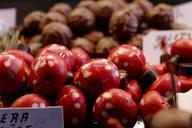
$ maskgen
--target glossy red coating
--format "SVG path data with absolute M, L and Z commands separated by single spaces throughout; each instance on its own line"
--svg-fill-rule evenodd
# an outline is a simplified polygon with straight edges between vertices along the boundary
M 83 49 L 79 48 L 75 48 L 71 49 L 71 51 L 74 57 L 74 63 L 73 70 L 76 71 L 84 64 L 85 64 L 90 61 L 90 55 L 89 57 L 88 53 L 86 53 Z
M 113 62 L 106 59 L 93 59 L 88 63 L 82 66 L 81 67 L 77 72 L 75 75 L 75 83 L 81 88 L 85 91 L 91 96 L 97 96 L 104 91 L 113 88 L 118 88 L 118 87 L 120 83 L 120 76 L 117 68 L 113 63 Z
M 168 109 L 170 106 L 165 97 L 161 96 L 157 91 L 151 91 L 149 92 L 144 95 L 143 96 L 138 106 L 140 114 L 144 119 L 147 116 L 153 115 L 160 111 L 164 109 Z
M 172 91 L 173 93 L 173 87 L 171 77 L 169 73 L 168 73 L 166 74 L 165 74 L 159 77 L 157 80 L 153 82 L 151 86 L 149 86 L 149 89 L 148 87 L 147 92 L 150 91 L 155 91 L 159 92 L 162 96 L 166 96 L 170 94 Z M 181 84 L 177 77 L 177 76 L 174 75 L 174 78 L 176 86 L 176 90 L 177 92 L 181 92 Z
M 73 67 L 74 63 L 74 58 L 72 52 L 66 47 L 62 45 L 58 44 L 51 44 L 49 45 L 48 45 L 40 50 L 40 51 L 37 56 L 40 56 L 44 54 L 45 53 L 55 53 L 62 57 L 65 61 L 67 65 L 69 71 L 71 71 Z
M 133 79 L 139 76 L 144 70 L 146 65 L 146 61 L 144 56 L 141 50 L 140 51 L 137 47 L 130 45 L 122 45 L 118 47 L 117 47 L 111 51 L 111 52 L 108 57 L 108 59 L 114 62 L 116 66 L 120 69 L 125 70 L 127 71 L 128 75 L 129 78 Z
M 118 120 L 123 126 L 127 128 L 129 128 L 133 127 L 137 119 L 137 114 L 138 110 L 137 106 L 135 102 L 132 98 L 131 94 L 123 90 L 119 89 L 111 89 L 109 90 L 108 90 L 99 95 L 99 96 L 97 99 L 93 108 L 94 119 L 104 128 L 108 128 L 112 125 L 107 121 L 111 118 L 119 119 Z
M 191 58 L 192 52 L 192 39 L 185 38 L 181 38 L 181 39 L 176 40 L 173 44 L 171 48 L 171 54 L 174 55 L 178 55 L 189 62 L 192 62 L 192 56 Z
M 66 85 L 68 86 L 63 87 L 59 94 L 57 104 L 59 106 L 63 106 L 64 114 L 64 126 L 67 128 L 80 128 L 85 122 L 87 114 L 86 109 L 86 101 L 84 96 L 79 89 L 71 85 Z
M 131 94 L 134 101 L 138 104 L 142 96 L 142 92 L 141 88 L 136 80 L 130 80 L 126 87 L 125 91 L 130 93 Z
M 17 56 L 9 54 L 0 54 L 0 94 L 3 95 L 11 95 L 17 93 L 24 85 L 26 83 L 28 71 L 29 69 L 27 65 L 23 59 Z
M 33 62 L 34 58 L 32 55 L 24 51 L 18 50 L 11 50 L 1 53 L 4 54 L 9 54 L 17 56 L 24 59 L 24 60 L 28 66 L 29 67 L 30 67 L 32 62 Z
M 22 96 L 15 100 L 11 106 L 12 108 L 21 107 L 27 107 L 40 108 L 44 108 L 48 106 L 50 106 L 50 104 L 48 100 L 44 97 L 38 94 L 33 94 L 33 93 L 31 94 L 27 94 Z
M 45 54 L 44 52 L 44 54 L 36 58 L 35 59 L 32 64 L 30 70 L 29 75 L 28 84 L 32 89 L 41 94 L 49 95 L 56 94 L 64 85 L 64 83 L 66 79 L 67 73 L 68 71 L 67 66 L 63 58 L 57 54 L 53 53 Z

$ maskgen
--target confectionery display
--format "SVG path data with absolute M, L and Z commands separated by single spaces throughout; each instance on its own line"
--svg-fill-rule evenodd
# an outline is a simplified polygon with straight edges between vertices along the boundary
M 17 27 L 15 33 L 11 29 L 4 40 L 0 39 L 0 108 L 15 108 L 26 107 L 45 108 L 51 106 L 62 106 L 64 111 L 64 128 L 145 128 L 135 126 L 137 122 L 144 123 L 146 128 L 176 128 L 171 126 L 174 121 L 158 123 L 157 119 L 166 119 L 172 111 L 187 117 L 190 115 L 177 109 L 176 98 L 176 93 L 185 93 L 192 89 L 192 39 L 188 38 L 183 38 L 175 39 L 170 48 L 170 53 L 167 53 L 166 42 L 162 42 L 161 46 L 165 53 L 161 58 L 161 64 L 156 65 L 149 63 L 143 52 L 143 38 L 149 33 L 153 31 L 168 30 L 179 30 L 188 29 L 188 25 L 177 23 L 174 19 L 173 6 L 164 3 L 154 4 L 148 0 L 136 0 L 129 2 L 122 0 L 83 0 L 73 7 L 65 3 L 58 3 L 54 5 L 46 12 L 38 11 L 34 11 L 30 13 L 23 19 L 23 23 Z M 186 128 L 191 128 L 192 126 L 187 127 L 189 123 L 186 121 Z M 166 123 L 171 127 L 166 127 Z

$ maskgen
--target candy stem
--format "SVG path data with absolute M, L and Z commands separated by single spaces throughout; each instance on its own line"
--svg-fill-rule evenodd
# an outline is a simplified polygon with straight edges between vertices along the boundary
M 170 73 L 172 85 L 173 87 L 173 97 L 174 107 L 177 107 L 177 102 L 176 87 L 176 83 L 174 78 L 174 74 L 172 70 L 170 69 L 172 69 L 171 66 L 171 62 L 168 56 L 169 55 L 168 52 L 167 44 L 166 37 L 163 37 L 161 41 L 161 47 L 163 51 L 166 56 L 165 60 L 166 58 L 166 64 L 168 72 Z

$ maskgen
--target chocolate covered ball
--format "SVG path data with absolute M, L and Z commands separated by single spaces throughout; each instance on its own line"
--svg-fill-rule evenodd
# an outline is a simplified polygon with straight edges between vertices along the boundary
M 159 29 L 169 29 L 171 28 L 171 24 L 174 22 L 174 18 L 173 7 L 169 5 L 165 4 L 158 4 L 158 5 L 151 9 L 152 10 L 148 13 L 148 17 L 147 19 L 149 26 Z
M 90 11 L 94 13 L 96 11 L 97 7 L 97 2 L 95 1 L 89 0 L 85 0 L 87 1 L 83 1 L 79 2 L 79 5 L 78 3 L 77 7 L 81 7 L 89 9 Z
M 125 8 L 126 12 L 129 12 L 136 16 L 138 19 L 138 21 L 142 21 L 144 14 L 143 10 L 142 10 L 138 4 L 128 4 Z
M 45 16 L 43 20 L 42 21 L 41 27 L 43 28 L 44 26 L 52 22 L 59 22 L 65 24 L 67 23 L 66 17 L 59 13 L 55 12 L 48 12 Z
M 71 42 L 70 46 L 72 47 L 70 48 L 80 48 L 84 50 L 91 55 L 94 54 L 95 50 L 95 44 L 92 42 L 84 38 L 79 37 L 77 38 L 72 41 Z
M 57 22 L 53 22 L 49 24 L 48 24 L 43 28 L 42 37 L 42 42 L 44 45 L 56 43 L 61 44 L 67 46 L 70 41 L 72 38 L 72 33 L 70 29 L 67 25 Z
M 69 14 L 68 19 L 68 24 L 71 28 L 73 31 L 74 32 L 80 34 L 86 33 L 92 30 L 93 30 L 93 29 L 95 26 L 95 18 L 92 12 L 89 10 L 85 8 L 77 8 L 75 9 Z
M 114 13 L 111 18 L 109 28 L 110 32 L 117 38 L 121 40 L 126 40 L 128 39 L 138 31 L 139 23 L 139 22 L 136 16 L 131 13 L 125 9 L 121 10 L 120 10 Z
M 89 40 L 95 44 L 96 44 L 100 41 L 98 40 L 101 40 L 104 36 L 103 32 L 99 31 L 93 31 L 89 33 L 84 36 L 84 38 L 88 39 Z
M 108 56 L 108 55 L 111 50 L 119 45 L 117 41 L 111 37 L 105 37 L 101 39 L 96 46 L 96 53 L 98 57 L 104 57 L 104 58 Z
M 37 34 L 41 32 L 41 23 L 43 18 L 44 20 L 45 14 L 45 13 L 41 11 L 33 11 L 24 18 L 24 22 L 23 25 L 26 32 L 32 35 L 35 34 Z
M 72 9 L 68 4 L 62 3 L 58 3 L 56 4 L 52 7 L 50 8 L 50 12 L 57 12 L 65 16 L 68 16 L 69 14 L 72 10 Z
M 134 3 L 138 5 L 139 5 L 142 10 L 144 14 L 144 17 L 146 17 L 146 16 L 151 10 L 154 6 L 153 3 L 148 0 L 135 0 Z
M 108 0 L 104 1 L 106 0 L 101 0 L 103 1 L 99 1 L 97 2 L 98 6 L 95 13 L 96 18 L 97 22 L 97 26 L 103 31 L 106 33 L 108 32 L 108 29 L 109 21 L 113 13 L 119 9 L 117 4 L 115 4 L 115 3 Z

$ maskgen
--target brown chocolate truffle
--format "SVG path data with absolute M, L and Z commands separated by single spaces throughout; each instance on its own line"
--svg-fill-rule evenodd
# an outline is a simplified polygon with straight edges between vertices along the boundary
M 70 48 L 81 48 L 91 55 L 95 52 L 95 44 L 92 42 L 84 38 L 78 37 L 80 38 L 77 38 L 71 42 L 70 46 L 72 47 Z
M 27 32 L 31 34 L 34 35 L 32 34 L 37 34 L 41 32 L 41 28 L 40 25 L 41 27 L 41 22 L 44 17 L 45 17 L 45 13 L 41 11 L 34 11 L 28 15 L 24 18 L 24 23 L 23 23 L 25 31 L 29 31 Z
M 98 56 L 99 57 L 107 57 L 109 53 L 111 50 L 119 45 L 118 42 L 111 37 L 105 37 L 101 39 L 98 43 L 96 47 L 96 53 Z
M 65 24 L 67 23 L 67 21 L 65 17 L 65 16 L 62 15 L 62 14 L 55 12 L 48 12 L 45 16 L 43 20 L 42 21 L 41 27 L 43 28 L 44 26 L 52 22 L 59 22 Z
M 151 10 L 148 14 L 148 17 L 147 21 L 149 25 L 149 26 L 159 29 L 170 29 L 171 27 L 171 25 L 174 21 L 174 15 L 172 6 L 170 6 L 166 4 L 159 4 L 152 9 Z
M 136 17 L 136 16 L 129 12 L 125 9 L 121 10 L 120 10 L 114 13 L 111 18 L 109 28 L 110 32 L 117 38 L 121 40 L 126 40 L 128 39 L 138 31 L 138 29 L 139 23 L 137 18 Z
M 63 44 L 63 45 L 67 46 L 70 41 L 72 37 L 72 33 L 70 29 L 67 25 L 57 22 L 53 22 L 51 23 L 46 25 L 43 30 L 42 35 L 42 41 L 44 45 L 50 44 L 53 43 Z
M 125 8 L 126 11 L 131 13 L 137 17 L 138 19 L 138 21 L 142 21 L 143 15 L 144 17 L 144 12 L 143 11 L 138 4 L 133 4 L 135 3 L 131 4 L 128 4 Z
M 89 10 L 85 8 L 77 8 L 75 9 L 69 14 L 68 19 L 68 23 L 72 30 L 76 33 L 81 34 L 86 33 L 92 30 L 93 30 L 93 29 L 95 26 L 95 18 L 92 12 Z
M 143 10 L 144 16 L 145 18 L 146 16 L 149 12 L 149 10 L 150 12 L 153 7 L 154 7 L 153 3 L 152 3 L 148 0 L 135 0 L 134 3 L 139 5 L 142 10 Z
M 95 1 L 89 0 L 85 0 L 87 1 L 81 1 L 77 6 L 77 7 L 81 7 L 89 9 L 90 11 L 94 13 L 96 11 L 97 7 L 97 2 Z
M 107 33 L 108 31 L 108 29 L 109 21 L 113 13 L 119 9 L 117 4 L 113 2 L 112 2 L 109 0 L 101 0 L 103 1 L 99 1 L 97 2 L 98 6 L 95 13 L 96 18 L 97 22 L 97 25 L 102 31 Z
M 65 16 L 68 16 L 69 14 L 72 10 L 72 9 L 68 4 L 62 3 L 58 3 L 56 4 L 52 7 L 50 8 L 50 12 L 57 12 Z
M 88 39 L 89 40 L 95 44 L 97 44 L 99 41 L 100 40 L 104 37 L 104 34 L 102 32 L 98 31 L 93 31 L 89 33 L 84 36 L 84 38 Z

